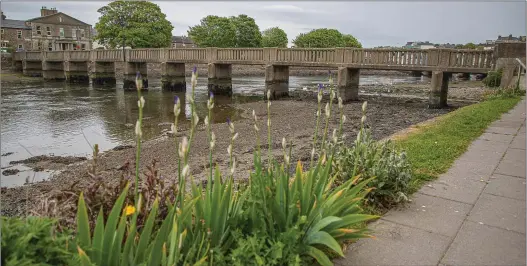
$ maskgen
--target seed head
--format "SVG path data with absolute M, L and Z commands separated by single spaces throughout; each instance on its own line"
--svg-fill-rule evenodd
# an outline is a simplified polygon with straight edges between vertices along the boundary
M 238 135 L 238 133 L 237 133 L 232 137 L 232 141 L 235 141 L 237 139 Z
M 174 123 L 172 123 L 171 126 L 171 132 L 175 134 L 177 130 Z
M 189 164 L 185 165 L 182 171 L 182 176 L 185 177 L 188 175 L 189 171 L 189 165 L 187 165 Z
M 267 99 L 270 100 L 271 96 L 271 90 L 268 90 L 267 93 Z
M 330 115 L 330 110 L 329 103 L 326 103 L 325 110 L 326 117 L 328 117 L 329 119 Z
M 346 117 L 344 114 L 342 117 L 342 123 L 345 123 L 346 121 Z
M 338 103 L 339 109 L 342 109 L 343 107 L 343 101 L 341 97 L 338 97 Z
M 232 163 L 231 172 L 230 170 L 231 174 L 232 175 L 233 175 L 235 171 L 236 165 L 236 159 L 234 156 Z
M 336 144 L 338 139 L 337 138 L 337 130 L 335 129 L 334 128 L 332 136 L 334 144 Z
M 254 128 L 256 132 L 259 132 L 259 129 L 255 123 Z
M 366 111 L 367 103 L 366 101 L 365 101 L 362 106 L 362 112 L 365 112 Z
M 232 145 L 230 144 L 227 149 L 228 155 L 231 156 L 232 156 Z
M 141 127 L 139 119 L 136 123 L 135 129 L 135 133 L 138 137 L 142 137 L 142 132 Z
M 209 120 L 208 115 L 207 115 L 204 120 L 205 126 L 208 127 L 209 125 Z
M 366 120 L 366 116 L 362 116 L 361 121 L 362 124 L 364 124 Z
M 199 118 L 197 114 L 195 112 L 194 114 L 194 127 L 197 126 L 198 122 L 199 122 Z
M 285 136 L 282 140 L 282 148 L 285 150 L 287 147 Z
M 179 145 L 179 158 L 182 159 L 184 158 L 187 152 L 188 146 L 188 142 L 187 137 L 183 137 L 182 141 Z
M 138 106 L 139 108 L 143 108 L 145 104 L 145 101 L 142 95 L 141 97 L 138 101 Z

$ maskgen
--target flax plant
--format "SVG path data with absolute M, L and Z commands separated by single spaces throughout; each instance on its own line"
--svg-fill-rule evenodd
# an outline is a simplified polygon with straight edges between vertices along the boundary
M 271 151 L 272 147 L 271 134 L 271 115 L 270 111 L 271 103 L 271 90 L 268 90 L 267 93 L 267 118 L 268 138 L 268 163 L 269 167 L 271 165 L 272 155 Z

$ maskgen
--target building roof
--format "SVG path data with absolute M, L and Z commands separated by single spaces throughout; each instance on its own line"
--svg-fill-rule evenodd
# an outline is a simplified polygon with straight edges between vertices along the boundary
M 172 36 L 172 43 L 181 43 L 190 44 L 194 44 L 192 40 L 188 37 L 184 36 Z
M 6 28 L 23 29 L 31 29 L 30 27 L 26 26 L 25 21 L 19 20 L 5 19 L 0 21 L 2 22 L 0 23 L 2 28 Z
M 26 21 L 30 22 L 44 18 L 60 15 L 66 16 L 81 23 L 86 25 L 91 26 L 90 24 L 86 23 L 75 18 L 64 13 L 60 12 L 57 13 L 53 14 L 51 14 L 46 16 L 42 16 L 34 18 L 28 20 Z

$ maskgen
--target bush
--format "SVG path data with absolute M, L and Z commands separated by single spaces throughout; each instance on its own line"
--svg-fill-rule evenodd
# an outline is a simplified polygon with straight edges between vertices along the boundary
M 411 177 L 411 167 L 406 157 L 406 153 L 397 149 L 394 143 L 389 140 L 385 141 L 376 141 L 372 138 L 369 130 L 361 126 L 358 136 L 351 147 L 341 145 L 337 153 L 333 170 L 338 181 L 343 182 L 353 177 L 358 174 L 364 179 L 375 177 L 368 185 L 368 187 L 374 188 L 367 196 L 368 203 L 376 207 L 388 208 L 398 203 L 403 202 L 408 200 L 408 196 Z
M 496 71 L 490 71 L 486 77 L 482 80 L 483 84 L 487 87 L 493 88 L 498 87 L 500 86 L 502 74 L 504 70 L 500 69 Z
M 49 219 L 33 217 L 23 218 L 12 218 L 2 217 L 1 261 L 1 265 L 11 266 L 32 265 L 78 265 L 77 256 L 68 250 L 68 245 L 75 244 L 70 240 L 70 236 L 67 231 L 62 233 L 56 231 L 56 221 Z

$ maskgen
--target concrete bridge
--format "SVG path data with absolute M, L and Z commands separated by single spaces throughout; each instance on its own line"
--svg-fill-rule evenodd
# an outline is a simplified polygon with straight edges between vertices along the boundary
M 185 64 L 208 64 L 208 88 L 216 94 L 232 94 L 231 72 L 233 64 L 250 65 L 266 65 L 265 84 L 275 99 L 288 94 L 289 66 L 322 67 L 333 67 L 339 70 L 336 85 L 344 101 L 358 100 L 358 93 L 360 69 L 394 70 L 403 71 L 426 71 L 432 73 L 430 100 L 430 107 L 435 108 L 446 106 L 449 79 L 452 73 L 486 73 L 494 68 L 495 62 L 493 51 L 479 50 L 431 49 L 426 50 L 410 49 L 365 49 L 343 48 L 319 49 L 259 48 L 176 48 L 174 49 L 142 49 L 124 50 L 115 50 L 18 52 L 13 56 L 15 67 L 27 75 L 42 76 L 46 79 L 56 79 L 74 82 L 87 82 L 91 79 L 94 84 L 115 83 L 115 62 L 124 62 L 124 88 L 133 88 L 136 73 L 140 71 L 146 85 L 148 80 L 147 63 L 161 63 L 163 89 L 178 91 L 185 90 Z

